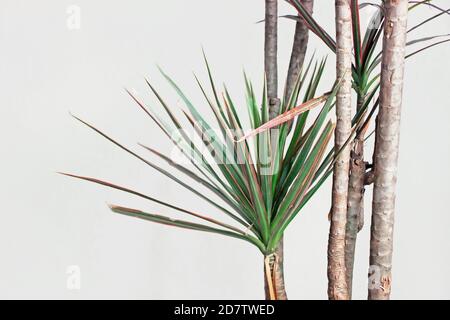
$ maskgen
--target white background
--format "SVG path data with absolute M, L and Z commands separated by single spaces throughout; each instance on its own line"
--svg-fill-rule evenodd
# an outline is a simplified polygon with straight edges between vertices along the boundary
M 88 120 L 149 158 L 154 159 L 135 144 L 140 141 L 169 153 L 171 145 L 125 93 L 123 87 L 135 88 L 152 107 L 159 108 L 142 81 L 147 75 L 174 106 L 182 105 L 158 73 L 156 62 L 175 78 L 201 110 L 208 111 L 190 72 L 195 71 L 206 81 L 200 46 L 206 50 L 218 82 L 226 82 L 242 114 L 246 117 L 242 71 L 244 67 L 259 89 L 263 72 L 263 24 L 254 24 L 263 17 L 263 1 L 252 0 L 92 1 L 36 1 L 0 0 L 0 22 L 0 162 L 0 298 L 115 298 L 258 299 L 263 297 L 262 257 L 255 248 L 243 242 L 218 236 L 169 228 L 111 213 L 105 203 L 111 203 L 140 208 L 155 212 L 172 213 L 161 207 L 119 192 L 57 175 L 55 171 L 67 171 L 106 179 L 195 210 L 217 216 L 216 210 L 154 171 L 126 154 L 70 117 L 70 111 Z M 446 44 L 409 60 L 406 67 L 396 223 L 392 299 L 450 298 L 450 222 L 448 182 L 450 178 L 449 117 L 450 46 Z M 286 232 L 285 278 L 290 299 L 326 299 L 326 251 L 330 195 L 329 182 L 306 207 Z M 358 238 L 353 297 L 366 299 L 370 202 L 366 201 L 366 225 Z M 284 19 L 280 21 L 280 85 L 286 74 L 294 23 Z M 311 35 L 309 55 L 315 49 L 319 57 L 329 54 L 329 61 L 321 91 L 328 90 L 335 76 L 333 54 Z M 316 1 L 315 17 L 334 35 L 334 1 Z M 413 33 L 410 38 L 450 32 L 450 19 L 447 15 Z M 73 4 L 81 7 L 81 30 L 68 30 L 66 9 Z M 68 290 L 66 268 L 77 264 L 81 269 L 81 290 Z M 424 8 L 410 14 L 410 26 L 434 14 L 432 10 Z M 283 2 L 279 14 L 294 13 Z M 448 6 L 448 0 L 434 1 L 441 6 Z

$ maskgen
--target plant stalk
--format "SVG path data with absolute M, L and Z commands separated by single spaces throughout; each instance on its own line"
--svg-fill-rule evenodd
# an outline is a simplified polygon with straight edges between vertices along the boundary
M 345 241 L 345 254 L 346 276 L 349 296 L 350 300 L 352 296 L 352 287 L 353 273 L 357 233 L 362 229 L 364 222 L 364 204 L 365 182 L 365 177 L 366 165 L 364 159 L 364 133 L 360 133 L 355 139 L 353 143 L 353 148 L 350 157 L 350 170 L 347 205 L 347 219 Z M 357 112 L 361 109 L 364 100 L 362 96 L 358 94 L 357 101 Z
M 393 235 L 398 158 L 402 96 L 408 7 L 408 0 L 385 0 L 383 4 L 385 16 L 383 42 L 383 51 L 381 69 L 380 106 L 377 120 L 375 154 L 374 155 L 374 172 L 375 176 L 372 206 L 372 213 L 370 247 L 370 263 L 368 299 L 373 300 L 386 300 L 390 299 L 392 277 L 391 273 L 392 265 Z
M 277 42 L 278 28 L 278 0 L 265 0 L 265 44 L 264 48 L 265 62 L 265 70 L 267 82 L 267 92 L 269 104 L 269 118 L 273 119 L 280 113 L 280 101 L 278 97 Z M 268 272 L 271 275 L 276 294 L 275 299 L 286 300 L 287 296 L 285 290 L 283 270 L 283 259 L 284 255 L 283 248 L 283 239 L 281 239 L 273 255 L 266 256 L 265 261 L 269 261 L 269 265 L 265 265 L 265 285 L 266 299 L 270 299 L 275 298 L 271 292 L 271 283 L 267 276 Z
M 264 263 L 264 272 L 265 296 L 266 300 L 287 300 L 283 274 L 283 270 L 279 268 L 283 265 L 283 256 L 278 255 L 279 251 L 278 250 L 274 253 L 265 256 Z M 283 248 L 282 239 L 279 248 Z
M 288 72 L 284 96 L 284 101 L 287 102 L 290 98 L 294 89 L 295 84 L 300 74 L 304 61 L 307 49 L 309 37 L 309 29 L 302 19 L 301 21 L 296 21 L 296 25 L 292 50 Z M 313 12 L 314 0 L 302 0 L 300 1 L 309 13 L 312 14 Z
M 327 270 L 328 278 L 328 296 L 330 300 L 346 300 L 349 298 L 346 278 L 345 255 L 345 238 L 347 214 L 347 202 L 349 174 L 350 146 L 343 147 L 351 133 L 351 102 L 352 80 L 351 76 L 352 58 L 352 28 L 351 7 L 350 0 L 335 0 L 336 20 L 336 70 L 337 78 L 342 78 L 343 82 L 339 89 L 336 99 L 336 112 L 337 120 L 335 134 L 335 151 L 342 150 L 335 163 L 333 173 L 331 220 L 328 245 L 328 266 Z
M 277 62 L 278 32 L 278 0 L 265 0 L 265 44 L 264 48 L 265 60 L 265 71 L 267 82 L 267 93 L 269 101 L 269 116 L 271 119 L 277 116 L 280 110 L 280 101 L 278 98 L 278 66 Z

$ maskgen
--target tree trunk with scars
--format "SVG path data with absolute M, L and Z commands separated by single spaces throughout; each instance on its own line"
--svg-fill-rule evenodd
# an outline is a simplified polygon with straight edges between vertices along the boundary
M 283 239 L 281 239 L 276 251 L 272 254 L 265 256 L 264 265 L 264 273 L 265 295 L 266 300 L 287 300 L 287 297 L 285 289 L 283 270 Z
M 349 298 L 346 278 L 345 257 L 345 239 L 347 211 L 347 199 L 349 180 L 349 170 L 350 150 L 349 146 L 343 148 L 334 166 L 333 176 L 331 220 L 330 227 L 328 247 L 328 297 L 332 300 L 345 300 Z M 335 133 L 335 150 L 340 150 L 348 139 L 351 133 L 351 99 L 352 81 L 351 77 L 352 57 L 352 30 L 351 9 L 350 0 L 335 0 L 336 18 L 336 62 L 337 78 L 343 79 L 342 84 L 338 91 L 336 99 L 336 109 L 337 121 Z
M 269 103 L 269 116 L 271 120 L 278 115 L 280 110 L 280 100 L 278 97 L 278 69 L 277 62 L 278 4 L 278 0 L 265 0 L 265 42 L 264 53 L 265 71 L 267 82 L 267 92 Z M 282 238 L 274 253 L 265 257 L 264 264 L 264 274 L 266 299 L 271 300 L 287 300 L 285 289 L 283 270 L 283 240 Z
M 277 37 L 278 33 L 278 0 L 266 0 L 265 3 L 266 8 L 265 13 L 265 45 L 264 49 L 265 53 L 265 71 L 267 82 L 267 92 L 269 103 L 269 115 L 271 119 L 278 115 L 280 107 L 280 101 L 278 97 L 278 74 L 277 53 L 278 41 Z
M 350 169 L 348 193 L 347 206 L 347 219 L 345 241 L 345 255 L 346 275 L 349 297 L 351 300 L 352 294 L 352 288 L 353 272 L 357 234 L 362 229 L 364 222 L 364 202 L 366 165 L 364 161 L 364 139 L 365 131 L 358 134 L 353 143 L 353 147 L 351 151 L 350 160 Z M 358 94 L 357 111 L 361 109 L 364 101 L 363 97 Z
M 267 79 L 267 83 L 269 103 L 269 116 L 271 120 L 278 115 L 280 110 L 280 101 L 278 96 L 277 57 L 277 27 L 278 13 L 276 0 L 266 0 L 265 31 L 265 70 Z M 265 275 L 264 278 L 266 299 L 270 299 L 287 300 L 285 288 L 283 270 L 284 250 L 283 239 L 282 237 L 274 254 L 265 257 L 264 270 Z M 291 95 L 296 82 L 299 76 L 305 57 L 308 41 L 308 28 L 304 23 L 299 21 L 296 25 L 294 40 L 288 72 L 284 97 L 286 102 Z M 312 13 L 314 0 L 302 0 L 301 2 L 310 13 Z
M 400 126 L 406 35 L 407 27 L 408 0 L 385 0 L 383 5 L 385 15 L 383 45 L 383 52 L 381 70 L 380 107 L 377 121 L 375 153 L 374 158 L 374 171 L 375 175 L 372 208 L 371 236 L 370 243 L 369 300 L 389 300 L 391 290 L 391 277 L 393 242 L 393 235 L 396 188 Z

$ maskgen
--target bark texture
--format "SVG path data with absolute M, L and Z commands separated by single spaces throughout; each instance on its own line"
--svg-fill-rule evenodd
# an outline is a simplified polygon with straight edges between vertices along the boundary
M 354 142 L 354 146 L 351 152 L 349 186 L 348 190 L 347 209 L 347 219 L 345 241 L 345 254 L 346 276 L 349 296 L 350 300 L 352 296 L 352 287 L 353 271 L 357 234 L 362 229 L 364 218 L 364 189 L 365 169 L 364 156 L 363 154 L 364 138 L 358 137 Z
M 265 70 L 267 82 L 267 93 L 269 101 L 269 114 L 272 119 L 279 114 L 280 106 L 280 101 L 278 97 L 278 75 L 277 54 L 278 14 L 278 0 L 265 0 L 265 49 L 264 47 L 265 55 Z
M 283 270 L 283 240 L 282 238 L 279 244 L 275 253 L 271 255 L 265 257 L 265 264 L 264 268 L 265 276 L 265 296 L 266 300 L 287 300 L 287 295 L 286 295 L 284 279 Z M 272 295 L 270 284 L 272 285 Z
M 265 0 L 265 45 L 264 49 L 265 55 L 265 70 L 267 81 L 267 92 L 269 103 L 269 116 L 271 120 L 278 115 L 280 110 L 280 101 L 278 97 L 278 82 L 277 49 L 278 19 L 278 0 Z M 275 251 L 275 253 L 265 258 L 265 287 L 266 299 L 286 300 L 287 296 L 285 291 L 283 266 L 284 256 L 283 239 L 281 239 Z M 275 291 L 275 296 L 272 295 L 270 289 L 272 285 Z M 271 283 L 269 279 L 273 279 Z M 270 278 L 267 277 L 270 273 Z
M 364 222 L 364 202 L 366 165 L 364 159 L 364 139 L 365 131 L 359 134 L 355 139 L 353 143 L 353 147 L 351 151 L 350 160 L 350 168 L 349 183 L 347 205 L 347 220 L 346 229 L 345 252 L 346 276 L 350 300 L 352 296 L 352 286 L 353 272 L 357 234 L 362 229 Z M 365 98 L 358 94 L 357 105 L 357 112 L 361 109 Z
M 377 120 L 376 141 L 374 160 L 374 171 L 375 175 L 372 208 L 372 217 L 370 247 L 369 295 L 370 300 L 386 300 L 390 298 L 392 276 L 391 278 L 394 218 L 399 144 L 401 110 L 403 83 L 404 64 L 408 7 L 408 0 L 384 0 L 384 7 L 385 17 L 384 28 L 380 96 L 380 107 Z
M 346 280 L 345 255 L 345 238 L 347 211 L 347 201 L 349 174 L 350 146 L 346 146 L 342 151 L 334 165 L 332 195 L 332 202 L 331 217 L 328 247 L 328 297 L 332 300 L 345 300 L 349 298 Z M 336 18 L 336 42 L 337 46 L 336 59 L 337 78 L 343 77 L 343 81 L 336 98 L 336 110 L 337 120 L 335 134 L 335 151 L 340 150 L 347 140 L 351 133 L 351 92 L 352 88 L 351 77 L 352 55 L 352 32 L 351 9 L 350 0 L 335 0 Z
M 290 61 L 286 83 L 285 91 L 284 96 L 284 101 L 289 101 L 295 86 L 295 84 L 300 74 L 304 61 L 307 49 L 309 37 L 309 30 L 306 24 L 301 20 L 296 23 L 293 46 Z M 300 1 L 309 13 L 312 14 L 313 10 L 314 0 L 302 0 Z

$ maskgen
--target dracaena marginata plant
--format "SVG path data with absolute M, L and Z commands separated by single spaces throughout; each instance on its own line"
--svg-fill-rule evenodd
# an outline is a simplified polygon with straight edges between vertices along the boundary
M 76 117 L 81 122 L 138 160 L 143 162 L 211 205 L 231 221 L 217 220 L 173 203 L 169 203 L 135 190 L 95 178 L 70 174 L 66 175 L 122 191 L 148 200 L 184 214 L 190 219 L 179 220 L 138 209 L 115 205 L 109 206 L 113 212 L 162 224 L 223 235 L 250 243 L 259 249 L 264 256 L 265 283 L 269 290 L 269 299 L 277 299 L 277 281 L 272 267 L 277 258 L 275 250 L 286 229 L 331 173 L 334 160 L 333 150 L 326 152 L 335 127 L 329 116 L 329 111 L 333 108 L 339 81 L 334 84 L 330 92 L 316 97 L 316 92 L 325 68 L 325 58 L 318 62 L 309 61 L 308 65 L 298 78 L 289 99 L 281 103 L 282 113 L 270 121 L 266 85 L 263 90 L 262 102 L 258 103 L 251 81 L 245 76 L 246 103 L 251 125 L 250 133 L 226 87 L 221 96 L 216 86 L 208 63 L 205 57 L 209 81 L 209 91 L 195 78 L 206 101 L 198 108 L 167 74 L 161 73 L 187 108 L 181 112 L 189 125 L 186 129 L 193 129 L 200 139 L 195 140 L 183 130 L 183 122 L 169 102 L 163 99 L 153 85 L 146 79 L 149 88 L 159 101 L 161 108 L 149 107 L 133 93 L 128 92 L 137 105 L 174 145 L 191 162 L 189 167 L 176 161 L 148 146 L 140 145 L 145 149 L 169 165 L 170 171 L 164 168 L 127 147 L 87 122 Z M 208 107 L 216 119 L 214 123 L 208 122 L 203 115 Z M 212 197 L 197 189 L 193 182 L 210 191 L 216 198 Z M 311 125 L 307 125 L 309 114 L 314 107 L 316 113 Z M 206 147 L 210 155 L 202 155 Z M 296 100 L 302 100 L 299 106 Z M 277 135 L 273 131 L 276 126 Z
M 357 96 L 355 118 L 363 118 L 352 143 L 347 198 L 347 211 L 345 237 L 345 271 L 349 297 L 351 297 L 354 259 L 357 234 L 362 228 L 364 223 L 364 190 L 366 185 L 373 183 L 375 178 L 373 166 L 364 160 L 364 143 L 367 139 L 366 135 L 369 124 L 380 104 L 379 94 L 380 82 L 380 66 L 382 59 L 382 52 L 379 48 L 384 28 L 385 16 L 385 10 L 382 2 L 375 3 L 371 2 L 361 3 L 357 0 L 349 0 L 352 26 L 353 52 L 352 73 L 353 87 Z M 297 16 L 288 15 L 284 17 L 296 20 L 300 20 L 336 54 L 337 48 L 336 42 L 313 17 L 301 1 L 295 0 L 287 0 L 298 12 Z M 411 47 L 425 42 L 425 46 L 406 53 L 405 58 L 407 59 L 430 48 L 450 41 L 450 34 L 441 34 L 412 39 L 406 41 L 406 47 Z M 409 1 L 409 11 L 422 6 L 429 6 L 437 12 L 423 21 L 407 29 L 406 33 L 408 37 L 417 29 L 439 17 L 450 14 L 450 9 L 443 9 L 435 5 L 429 0 L 423 1 Z M 369 21 L 360 21 L 361 11 L 369 7 L 377 8 Z M 363 30 L 362 23 L 366 22 L 367 28 Z M 367 110 L 372 105 L 370 111 Z

